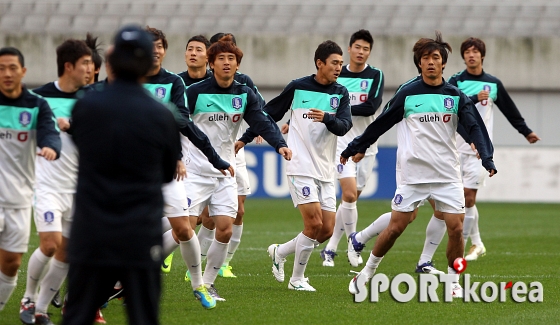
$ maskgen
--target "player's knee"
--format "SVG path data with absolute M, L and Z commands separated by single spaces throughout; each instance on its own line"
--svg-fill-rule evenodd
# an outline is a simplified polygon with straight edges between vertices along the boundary
M 180 241 L 185 241 L 189 240 L 192 236 L 192 230 L 189 228 L 191 227 L 182 226 L 184 227 L 179 227 L 178 229 L 174 229 L 175 234 Z
M 456 238 L 462 236 L 463 228 L 462 223 L 458 223 L 460 222 L 449 225 L 448 224 L 447 229 L 449 238 Z
M 216 240 L 222 243 L 228 243 L 232 235 L 232 231 L 231 227 L 228 229 L 218 230 L 217 228 L 215 235 Z
M 245 213 L 244 207 L 241 207 L 241 205 L 238 209 L 236 216 L 236 220 L 234 221 L 241 221 L 244 215 Z M 237 219 L 241 219 L 241 220 L 239 220 Z
M 5 258 L 2 262 L 2 272 L 6 275 L 12 277 L 16 275 L 17 275 L 18 270 L 21 265 L 21 258 L 18 258 L 14 256 L 13 258 L 11 257 Z
M 465 197 L 465 206 L 468 208 L 470 208 L 474 206 L 476 202 L 476 199 L 474 195 L 469 195 Z
M 387 233 L 390 237 L 391 238 L 396 238 L 400 236 L 406 228 L 406 225 L 396 224 L 397 223 L 390 225 L 387 228 Z
M 50 257 L 54 256 L 55 253 L 59 246 L 55 241 L 51 241 L 49 240 L 40 243 L 40 249 L 42 253 L 46 256 Z

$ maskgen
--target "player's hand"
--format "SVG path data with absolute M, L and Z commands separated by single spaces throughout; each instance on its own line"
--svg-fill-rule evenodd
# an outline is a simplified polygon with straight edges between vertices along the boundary
M 174 177 L 177 181 L 179 181 L 183 180 L 186 176 L 186 168 L 182 160 L 178 160 L 177 162 L 176 171 Z
M 235 175 L 235 173 L 233 167 L 230 165 L 227 169 L 223 170 L 225 169 L 219 169 L 219 170 L 224 176 L 228 176 L 227 175 L 226 171 L 228 171 L 231 176 L 234 177 Z
M 287 147 L 283 147 L 279 149 L 279 153 L 285 160 L 290 161 L 292 157 L 292 150 Z
M 348 162 L 348 158 L 346 158 L 342 156 L 340 156 L 340 162 L 343 166 L 344 165 Z
M 324 117 L 324 112 L 321 110 L 313 108 L 311 108 L 307 115 L 308 115 L 308 117 L 313 119 L 313 122 L 322 122 Z
M 474 143 L 471 143 L 470 146 L 474 153 L 475 151 L 477 158 L 478 159 L 480 160 L 481 159 L 479 154 Z
M 489 177 L 491 177 L 495 175 L 497 171 L 493 169 L 490 169 L 489 172 Z
M 289 132 L 289 128 L 290 128 L 289 124 L 285 123 L 287 124 L 283 124 L 281 127 L 281 129 L 280 129 L 282 134 L 287 134 Z
M 354 163 L 358 163 L 360 161 L 365 157 L 365 153 L 357 153 L 356 155 L 352 156 L 352 160 Z
M 48 161 L 52 161 L 56 159 L 56 154 L 55 150 L 52 149 L 47 147 L 43 147 L 37 154 L 38 156 L 42 156 L 43 157 Z
M 262 144 L 264 140 L 260 135 L 255 138 L 255 143 L 258 144 Z
M 481 90 L 478 94 L 478 101 L 480 102 L 484 100 L 487 100 L 489 97 L 489 92 L 484 90 Z
M 57 121 L 58 126 L 60 130 L 65 132 L 66 131 L 70 128 L 70 124 L 68 119 L 64 118 L 58 118 Z
M 541 140 L 537 135 L 536 133 L 532 132 L 526 136 L 527 141 L 532 144 L 537 142 L 537 141 Z
M 235 154 L 237 155 L 238 151 L 244 147 L 245 145 L 245 143 L 241 141 L 239 141 L 239 140 L 235 142 L 234 147 Z

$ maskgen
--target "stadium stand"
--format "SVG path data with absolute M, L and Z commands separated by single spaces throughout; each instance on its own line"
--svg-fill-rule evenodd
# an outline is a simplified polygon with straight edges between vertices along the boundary
M 157 2 L 138 0 L 60 0 L 56 1 L 32 0 L 0 1 L 0 25 L 3 31 L 17 33 L 34 33 L 42 31 L 65 33 L 86 30 L 94 32 L 105 32 L 128 22 L 164 24 L 170 33 L 182 32 L 189 27 L 202 31 L 210 25 L 236 32 L 259 34 L 266 33 L 287 35 L 305 33 L 332 33 L 334 28 L 337 33 L 349 33 L 365 23 L 376 35 L 413 35 L 436 29 L 443 29 L 453 35 L 465 35 L 477 29 L 481 36 L 555 36 L 560 30 L 560 2 L 541 0 L 526 1 L 516 0 L 502 1 L 498 0 L 450 1 L 437 0 L 427 3 L 417 0 L 396 1 L 380 0 L 375 2 L 342 0 L 326 6 L 324 1 L 314 0 L 303 1 L 297 0 L 239 0 L 234 2 L 223 0 L 192 0 L 187 2 L 175 0 L 161 0 Z

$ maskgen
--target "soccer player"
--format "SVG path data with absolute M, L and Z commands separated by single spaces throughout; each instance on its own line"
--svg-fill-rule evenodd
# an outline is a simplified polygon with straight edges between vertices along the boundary
M 35 187 L 35 202 L 34 206 L 35 222 L 39 236 L 40 244 L 30 257 L 27 270 L 27 280 L 26 289 L 20 307 L 20 320 L 26 324 L 43 323 L 48 324 L 50 321 L 47 312 L 48 306 L 60 288 L 68 272 L 68 264 L 66 260 L 66 250 L 70 232 L 76 187 L 78 164 L 78 152 L 69 135 L 64 132 L 60 134 L 62 142 L 61 158 L 55 162 L 47 162 L 42 159 L 37 160 L 37 183 Z M 57 58 L 58 80 L 46 84 L 32 91 L 46 99 L 57 119 L 68 120 L 78 96 L 84 92 L 82 88 L 89 83 L 93 67 L 91 53 L 91 49 L 82 40 L 68 39 L 56 48 Z M 46 269 L 46 274 L 41 281 L 41 276 Z M 40 285 L 41 289 L 37 296 L 37 290 Z
M 483 165 L 492 177 L 496 172 L 491 153 L 493 149 L 489 137 L 483 128 L 477 124 L 472 101 L 457 88 L 444 81 L 442 74 L 451 48 L 449 44 L 443 41 L 440 32 L 436 32 L 436 39 L 421 38 L 413 47 L 415 62 L 419 62 L 422 80 L 412 82 L 396 93 L 382 114 L 365 130 L 364 134 L 353 140 L 341 154 L 340 160 L 344 165 L 351 156 L 356 163 L 362 159 L 367 148 L 394 125 L 398 123 L 397 180 L 397 188 L 392 203 L 392 213 L 389 225 L 380 235 L 364 268 L 352 280 L 349 285 L 349 291 L 354 294 L 367 288 L 358 288 L 358 277 L 365 277 L 369 280 L 373 275 L 382 259 L 409 223 L 414 210 L 421 201 L 431 197 L 434 201 L 437 210 L 442 212 L 447 228 L 449 238 L 447 251 L 448 271 L 452 278 L 451 295 L 458 298 L 464 296 L 459 282 L 459 276 L 453 268 L 453 263 L 456 258 L 463 256 L 462 223 L 464 215 L 464 199 L 461 181 L 459 157 L 455 142 L 455 135 L 458 123 L 462 124 L 477 148 Z
M 353 126 L 344 137 L 338 137 L 337 148 L 337 157 L 346 148 L 348 143 L 363 132 L 368 125 L 374 120 L 374 114 L 381 104 L 382 100 L 384 81 L 382 71 L 367 64 L 374 41 L 369 31 L 362 29 L 351 35 L 348 51 L 350 58 L 350 63 L 343 67 L 337 82 L 347 88 L 350 98 Z M 336 250 L 344 231 L 347 237 L 356 230 L 358 214 L 357 213 L 356 202 L 371 175 L 377 151 L 377 144 L 373 144 L 367 151 L 364 159 L 357 164 L 350 161 L 346 166 L 336 163 L 337 176 L 340 183 L 342 194 L 341 202 L 337 210 L 334 231 L 327 245 L 320 253 L 323 260 L 323 266 L 334 266 L 334 259 L 336 255 Z M 347 251 L 347 257 L 351 264 L 361 264 L 361 255 L 353 251 Z
M 237 214 L 232 227 L 232 235 L 229 242 L 226 260 L 217 274 L 221 277 L 232 278 L 237 277 L 232 273 L 232 268 L 229 264 L 240 244 L 243 230 L 243 219 L 245 212 L 244 204 L 247 196 L 251 193 L 249 179 L 246 164 L 244 148 L 242 148 L 235 154 L 236 164 L 236 178 L 238 198 L 238 207 Z M 208 250 L 214 239 L 215 235 L 215 225 L 206 208 L 202 213 L 201 218 L 202 225 L 198 233 L 201 246 L 201 253 L 203 258 L 206 257 Z M 261 105 L 264 106 L 265 102 L 251 78 L 247 75 L 237 71 L 234 76 L 234 80 L 251 88 L 257 96 Z M 234 35 L 230 33 L 217 33 L 211 37 L 210 42 L 213 44 L 222 38 L 227 35 L 231 37 L 232 42 L 236 45 L 236 41 Z M 243 133 L 243 128 L 239 128 L 236 138 L 239 139 Z M 256 141 L 258 143 L 262 142 L 262 138 L 258 137 Z M 184 278 L 188 281 L 188 273 Z
M 309 283 L 304 274 L 307 263 L 315 246 L 328 240 L 332 234 L 335 221 L 336 201 L 334 179 L 334 171 L 337 137 L 345 135 L 352 126 L 350 100 L 347 89 L 336 82 L 341 72 L 343 61 L 341 48 L 334 42 L 329 40 L 320 44 L 315 52 L 314 61 L 318 73 L 295 80 L 288 84 L 281 94 L 269 102 L 265 107 L 265 111 L 276 121 L 280 120 L 287 111 L 291 109 L 291 124 L 288 139 L 289 146 L 294 150 L 294 159 L 287 164 L 286 171 L 289 182 L 290 192 L 294 205 L 301 213 L 304 225 L 304 230 L 293 239 L 281 245 L 273 244 L 267 248 L 273 263 L 272 272 L 278 282 L 284 282 L 284 265 L 286 256 L 295 253 L 293 272 L 288 285 L 288 289 L 300 291 L 317 291 Z M 240 145 L 248 143 L 254 136 L 251 129 L 239 140 Z
M 213 72 L 212 77 L 190 86 L 187 90 L 188 105 L 191 111 L 194 123 L 209 136 L 212 144 L 219 154 L 231 160 L 235 159 L 234 143 L 243 118 L 259 134 L 287 160 L 291 159 L 291 151 L 287 146 L 276 124 L 271 121 L 264 112 L 257 96 L 250 88 L 235 81 L 235 74 L 243 56 L 242 52 L 231 40 L 231 36 L 226 36 L 211 46 L 207 52 L 209 64 Z M 203 157 L 200 151 L 189 143 L 190 161 L 187 165 L 189 169 L 189 176 L 186 180 L 189 188 L 198 189 L 189 193 L 191 217 L 198 217 L 207 205 L 209 209 L 209 214 L 216 227 L 215 237 L 208 250 L 207 261 L 203 278 L 205 285 L 216 300 L 225 300 L 218 294 L 214 284 L 217 275 L 227 256 L 228 244 L 232 235 L 232 224 L 238 210 L 237 193 L 237 185 L 234 178 L 217 173 Z M 193 272 L 190 270 L 192 282 Z
M 91 50 L 92 52 L 92 63 L 94 66 L 90 74 L 89 84 L 92 84 L 98 82 L 99 74 L 103 61 L 103 59 L 100 53 L 99 45 L 97 42 L 98 38 L 93 36 L 88 32 L 84 41 Z
M 2 167 L 0 171 L 0 234 L 0 312 L 5 307 L 17 284 L 18 270 L 21 263 L 23 253 L 27 252 L 31 226 L 33 188 L 35 181 L 35 173 L 36 155 L 38 161 L 44 160 L 49 162 L 59 157 L 61 145 L 60 139 L 51 110 L 47 101 L 26 89 L 22 83 L 26 70 L 22 53 L 18 49 L 11 47 L 0 48 L 0 163 Z
M 470 37 L 461 44 L 461 54 L 467 68 L 451 77 L 448 82 L 456 86 L 472 99 L 482 117 L 491 139 L 493 131 L 493 117 L 496 105 L 513 127 L 526 138 L 529 143 L 535 143 L 541 139 L 528 127 L 518 109 L 499 79 L 483 71 L 483 63 L 486 52 L 485 44 L 481 39 Z M 465 217 L 463 229 L 463 236 L 466 244 L 469 236 L 473 243 L 464 259 L 472 261 L 486 254 L 486 249 L 481 239 L 478 224 L 479 216 L 476 204 L 476 195 L 479 188 L 485 184 L 485 173 L 477 161 L 476 154 L 464 139 L 458 136 L 457 145 L 460 154 L 465 198 Z
M 162 64 L 168 45 L 165 35 L 162 31 L 155 28 L 147 27 L 146 29 L 154 38 L 154 58 L 153 65 L 147 75 L 144 87 L 163 102 L 174 104 L 183 118 L 185 123 L 179 127 L 182 133 L 181 140 L 183 154 L 193 155 L 190 151 L 195 150 L 203 154 L 205 160 L 209 160 L 211 165 L 222 175 L 226 175 L 226 170 L 233 176 L 235 171 L 229 163 L 221 159 L 214 149 L 210 140 L 192 121 L 185 101 L 185 86 L 181 78 L 163 68 Z M 189 222 L 189 205 L 183 180 L 186 174 L 186 169 L 184 163 L 180 158 L 177 163 L 177 172 L 176 181 L 164 185 L 163 192 L 165 203 L 164 215 L 169 221 L 171 228 L 163 234 L 163 256 L 167 256 L 179 246 L 183 259 L 186 263 L 192 277 L 191 283 L 194 294 L 200 301 L 203 307 L 209 309 L 215 307 L 215 300 L 208 293 L 203 283 L 200 259 L 200 247 L 198 239 Z M 197 191 L 195 187 L 186 187 L 192 192 Z M 182 156 L 186 161 L 190 157 Z

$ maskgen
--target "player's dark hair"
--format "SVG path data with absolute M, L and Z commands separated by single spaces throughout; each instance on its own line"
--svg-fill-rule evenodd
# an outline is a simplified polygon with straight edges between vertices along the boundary
M 227 34 L 221 38 L 210 46 L 207 51 L 208 62 L 213 64 L 218 54 L 223 53 L 233 53 L 236 57 L 238 66 L 240 64 L 243 56 L 243 52 L 236 45 L 233 41 L 231 34 Z
M 486 49 L 485 44 L 481 39 L 473 37 L 468 37 L 461 45 L 461 54 L 464 60 L 464 54 L 469 48 L 473 47 L 479 51 L 481 55 L 482 59 L 482 63 L 483 62 L 485 55 Z
M 452 52 L 452 48 L 448 43 L 443 41 L 441 32 L 436 30 L 436 39 L 422 38 L 416 42 L 413 48 L 414 58 L 413 56 L 414 63 L 420 73 L 421 73 L 420 64 L 421 57 L 425 54 L 430 54 L 438 50 L 442 58 L 442 63 L 446 64 L 448 58 L 448 54 Z
M 94 37 L 89 33 L 87 33 L 86 37 L 85 42 L 92 52 L 92 60 L 94 64 L 95 70 L 99 70 L 100 69 L 103 62 L 103 59 L 101 54 L 100 53 L 101 51 L 99 47 L 100 44 L 97 43 L 98 37 Z M 98 77 L 99 73 L 95 73 L 94 81 L 98 83 Z
M 85 42 L 80 40 L 74 39 L 68 39 L 58 46 L 56 50 L 57 56 L 57 62 L 58 76 L 61 77 L 64 73 L 65 67 L 65 63 L 69 62 L 74 66 L 79 59 L 86 55 L 92 56 L 92 51 Z
M 115 78 L 135 81 L 144 76 L 148 73 L 152 66 L 152 61 L 151 57 L 133 58 L 126 56 L 113 55 L 113 53 L 109 53 L 106 57 L 107 62 Z
M 374 43 L 374 39 L 369 31 L 364 29 L 360 29 L 360 30 L 352 34 L 349 44 L 350 48 L 357 40 L 364 40 L 364 41 L 369 43 L 370 45 L 370 49 L 371 49 Z
M 168 43 L 165 35 L 162 30 L 161 30 L 148 26 L 147 25 L 145 30 L 154 36 L 154 37 L 153 41 L 156 42 L 156 41 L 160 40 L 162 41 L 162 45 L 166 51 L 168 47 Z
M 21 67 L 24 67 L 24 59 L 23 55 L 17 48 L 11 47 L 4 47 L 0 49 L 0 57 L 5 55 L 9 55 L 16 56 L 18 57 L 19 64 L 20 62 Z
M 211 45 L 211 43 L 205 36 L 201 35 L 195 35 L 189 39 L 186 45 L 186 50 L 188 47 L 190 42 L 196 41 L 204 44 L 206 49 L 208 49 Z
M 314 62 L 317 69 L 318 69 L 317 62 L 317 60 L 321 60 L 322 62 L 326 63 L 326 61 L 331 54 L 338 54 L 342 56 L 343 54 L 342 50 L 338 44 L 330 40 L 327 40 L 319 45 L 315 52 L 314 58 Z
M 210 43 L 213 44 L 217 42 L 225 36 L 227 35 L 231 36 L 231 40 L 236 46 L 236 40 L 233 34 L 229 33 L 224 33 L 220 32 L 213 35 L 210 39 Z

